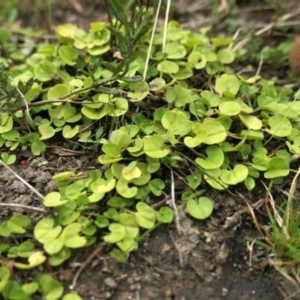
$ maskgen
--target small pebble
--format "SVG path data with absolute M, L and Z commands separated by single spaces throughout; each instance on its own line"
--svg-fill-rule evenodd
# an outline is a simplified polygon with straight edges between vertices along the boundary
M 198 239 L 198 235 L 196 234 L 194 234 L 190 236 L 189 239 L 190 242 L 195 243 Z
M 133 284 L 134 282 L 134 278 L 133 277 L 129 277 L 127 280 L 128 285 L 129 284 Z
M 129 290 L 131 291 L 140 290 L 141 288 L 141 284 L 139 283 L 134 284 L 130 285 Z
M 109 277 L 104 279 L 104 284 L 109 287 L 111 288 L 115 288 L 117 287 L 117 283 L 116 282 L 113 278 Z

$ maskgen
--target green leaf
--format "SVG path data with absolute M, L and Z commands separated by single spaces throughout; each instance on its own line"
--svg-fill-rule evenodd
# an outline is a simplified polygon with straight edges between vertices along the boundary
M 155 136 L 150 136 L 149 138 L 145 138 L 144 141 L 144 151 L 149 157 L 156 158 L 162 158 L 166 156 L 170 153 L 170 149 L 166 149 L 165 143 L 164 145 L 164 140 L 162 136 L 157 135 Z
M 55 65 L 48 61 L 45 61 L 41 62 L 35 66 L 34 71 L 35 77 L 40 81 L 44 82 L 49 81 L 51 80 L 53 75 L 55 74 L 57 70 Z
M 253 190 L 255 186 L 255 181 L 252 177 L 248 176 L 245 180 L 245 182 L 244 182 L 246 187 L 249 191 Z
M 30 226 L 31 222 L 31 221 L 28 216 L 22 215 L 18 215 L 18 214 L 11 217 L 11 218 L 7 223 L 7 228 L 13 233 L 25 233 L 26 231 L 25 229 Z
M 78 54 L 75 48 L 70 46 L 64 45 L 60 47 L 58 51 L 59 57 L 67 64 L 72 66 L 76 64 L 76 59 L 78 58 Z
M 173 74 L 177 73 L 179 70 L 179 66 L 174 62 L 165 60 L 158 64 L 157 67 L 158 71 L 163 72 L 161 73 Z
M 168 207 L 164 206 L 163 208 L 162 206 L 158 212 L 156 212 L 156 217 L 159 222 L 164 223 L 171 223 L 174 217 L 174 213 L 173 210 Z
M 231 97 L 236 95 L 238 93 L 240 86 L 240 82 L 238 78 L 234 75 L 222 74 L 224 75 L 222 75 L 216 79 L 216 83 L 215 87 L 218 93 L 223 94 L 223 95 Z
M 221 174 L 220 177 L 222 181 L 226 184 L 231 185 L 235 185 L 243 181 L 247 178 L 248 174 L 248 168 L 245 166 L 241 164 L 239 164 L 235 166 L 233 170 L 229 171 L 230 170 L 221 170 Z
M 72 183 L 69 185 L 67 187 L 65 191 L 65 197 L 70 200 L 76 200 L 79 196 L 81 192 L 84 188 L 84 186 L 81 181 L 77 181 L 77 182 Z M 69 203 L 69 208 L 70 206 L 75 208 L 75 202 L 73 201 Z M 59 198 L 60 195 L 59 193 L 56 194 L 52 196 L 57 197 Z M 67 201 L 63 208 L 64 208 L 68 207 L 66 206 L 68 202 Z M 51 192 L 54 193 L 56 192 Z
M 211 200 L 209 198 L 205 197 L 200 197 L 198 201 L 197 201 L 193 199 L 189 199 L 187 202 L 187 210 L 190 215 L 195 218 L 198 219 L 202 220 L 208 218 L 211 214 L 213 210 L 213 204 Z
M 123 224 L 115 223 L 113 223 L 109 225 L 110 234 L 104 236 L 103 238 L 105 242 L 110 243 L 116 243 L 120 241 L 124 238 L 126 233 L 125 226 L 121 225 Z
M 40 140 L 44 140 L 49 139 L 55 135 L 55 129 L 51 126 L 47 124 L 43 124 L 38 126 L 38 129 L 41 135 Z
M 4 163 L 8 165 L 15 163 L 16 159 L 17 158 L 15 154 L 9 154 L 6 152 L 2 152 L 1 154 L 1 158 Z
M 2 137 L 6 139 L 6 140 L 13 141 L 17 141 L 20 136 L 20 135 L 19 131 L 18 131 L 14 129 L 11 130 L 2 134 Z
M 180 59 L 185 57 L 187 52 L 185 47 L 177 42 L 170 42 L 172 43 L 167 43 L 164 50 L 166 54 L 168 59 Z
M 218 61 L 222 64 L 229 64 L 233 62 L 235 58 L 234 52 L 229 50 L 230 49 L 225 48 L 218 51 L 217 55 Z
M 150 190 L 155 196 L 159 196 L 161 195 L 164 188 L 165 188 L 165 184 L 164 183 L 161 179 L 157 178 L 155 179 L 154 179 L 149 182 L 149 186 Z
M 241 110 L 241 109 L 240 105 L 236 102 L 232 101 L 225 101 L 220 103 L 219 108 L 220 115 L 227 116 L 234 116 L 239 114 Z
M 198 99 L 198 96 L 193 93 L 190 89 L 185 88 L 178 85 L 176 85 L 172 88 L 169 88 L 166 93 L 166 101 L 169 103 L 175 103 L 175 106 L 178 107 L 182 107 L 186 105 L 187 104 L 192 103 Z
M 42 218 L 36 225 L 34 229 L 34 235 L 37 240 L 42 244 L 47 243 L 57 238 L 60 234 L 62 230 L 62 226 L 55 226 L 54 221 L 52 218 Z
M 213 169 L 221 167 L 224 161 L 224 154 L 222 150 L 217 146 L 209 146 L 206 150 L 207 155 L 207 159 L 197 158 L 195 160 L 198 165 L 205 169 Z
M 110 142 L 108 142 L 102 146 L 102 151 L 111 157 L 116 157 L 116 158 L 120 157 L 121 153 L 121 149 L 117 144 Z
M 193 174 L 187 176 L 187 180 L 189 184 L 190 187 L 195 190 L 201 183 L 202 181 L 202 172 L 198 169 L 196 169 Z
M 82 300 L 82 298 L 75 292 L 71 292 L 66 294 L 65 294 L 62 299 L 63 300 Z
M 64 138 L 69 139 L 70 139 L 76 136 L 76 134 L 78 134 L 80 127 L 81 126 L 77 125 L 73 128 L 71 126 L 67 125 L 63 127 L 63 129 L 62 133 Z
M 114 196 L 108 200 L 107 203 L 110 206 L 116 208 L 122 208 L 126 206 L 126 202 L 123 198 L 115 196 Z
M 111 142 L 119 146 L 121 149 L 126 148 L 129 146 L 132 140 L 129 134 L 128 134 L 121 130 L 115 130 L 111 133 L 110 140 Z M 104 152 L 109 155 L 111 155 L 107 152 Z M 114 154 L 114 156 L 118 156 L 119 154 L 118 155 Z
M 129 101 L 124 98 L 118 97 L 113 99 L 114 106 L 108 113 L 109 116 L 113 117 L 117 117 L 123 115 L 127 112 L 129 106 L 128 102 Z M 141 96 L 141 94 L 140 94 L 137 96 Z M 137 95 L 136 93 L 135 96 Z
M 133 92 L 129 92 L 127 95 L 133 103 L 134 102 L 138 102 L 144 99 L 149 93 L 149 86 L 147 82 L 143 80 L 142 81 L 131 83 L 129 86 L 130 90 L 133 90 Z
M 107 227 L 110 223 L 108 219 L 109 218 L 104 217 L 106 216 L 101 215 L 97 215 L 95 222 L 95 223 L 99 228 L 103 228 Z
M 134 215 L 126 213 L 121 213 L 119 216 L 119 223 L 123 225 L 124 226 L 126 231 L 126 235 L 132 237 L 132 238 L 136 238 L 138 236 L 139 232 L 139 226 Z
M 208 133 L 206 129 L 203 125 L 204 124 L 196 123 L 192 126 L 192 131 L 195 135 L 194 137 L 186 136 L 184 139 L 184 144 L 189 147 L 192 148 L 193 148 L 199 145 L 204 142 L 207 138 L 208 137 Z
M 122 178 L 120 179 L 119 179 L 116 185 L 116 189 L 119 194 L 120 195 L 125 198 L 132 198 L 136 195 L 138 190 L 136 186 L 130 187 L 128 186 L 129 182 L 126 180 Z
M 98 179 L 92 183 L 91 182 L 90 189 L 95 193 L 101 194 L 103 193 L 107 193 L 111 191 L 115 188 L 116 184 L 116 179 L 108 180 L 107 181 L 101 178 Z
M 36 282 L 30 282 L 32 283 L 27 283 L 22 285 L 22 290 L 24 290 L 26 294 L 31 295 L 35 293 L 38 289 L 38 283 Z
M 243 130 L 241 133 L 241 135 L 242 137 L 247 139 L 250 140 L 263 140 L 264 136 L 262 132 L 250 130 Z
M 10 273 L 9 269 L 8 269 L 4 267 L 0 267 L 0 294 L 8 282 L 9 281 Z
M 47 96 L 49 100 L 56 100 L 64 97 L 70 93 L 69 87 L 67 85 L 59 84 L 54 85 L 56 86 L 51 87 L 48 91 Z
M 257 130 L 261 129 L 262 125 L 262 121 L 258 118 L 254 116 L 249 115 L 239 114 L 239 117 L 241 121 L 248 129 Z
M 140 227 L 146 228 L 149 229 L 153 228 L 155 225 L 156 215 L 154 210 L 147 204 L 143 202 L 138 202 L 136 206 L 137 211 L 135 214 L 136 220 Z
M 67 172 L 58 173 L 52 176 L 52 180 L 57 181 L 62 181 L 70 179 L 70 178 L 75 176 L 76 174 L 74 172 L 70 171 L 65 171 Z
M 285 177 L 289 174 L 290 170 L 289 167 L 289 163 L 284 159 L 280 157 L 272 157 L 268 162 L 266 166 L 267 170 L 264 174 L 264 177 L 268 179 L 270 179 L 280 177 Z
M 212 144 L 216 144 L 224 141 L 227 136 L 227 134 L 224 127 L 217 121 L 212 121 L 207 121 L 202 124 L 202 127 L 206 130 L 207 134 L 207 138 L 203 141 L 203 143 L 211 145 Z
M 87 242 L 87 239 L 84 237 L 79 235 L 79 234 L 81 231 L 82 225 L 79 223 L 71 223 L 65 227 L 60 237 L 64 239 L 64 245 L 69 248 L 79 248 L 85 246 Z
M 54 254 L 52 254 L 50 258 L 50 262 L 51 266 L 56 266 L 60 265 L 65 261 L 69 259 L 71 255 L 71 252 L 69 248 L 65 247 L 63 247 L 58 253 Z
M 283 116 L 278 115 L 276 116 L 272 116 L 269 120 L 268 122 L 271 129 L 267 130 L 269 133 L 275 136 L 281 137 L 285 137 L 290 135 L 292 131 L 292 125 L 290 121 L 290 120 Z
M 4 299 L 23 300 L 27 300 L 28 299 L 28 295 L 23 291 L 19 283 L 13 280 L 9 280 L 4 287 L 2 291 L 2 295 L 4 296 Z
M 49 207 L 54 207 L 62 205 L 68 202 L 68 200 L 62 200 L 61 194 L 58 192 L 49 192 L 44 198 L 44 203 L 43 201 L 44 206 Z
M 60 299 L 63 293 L 63 285 L 59 282 L 51 277 L 50 275 L 44 274 L 38 278 L 39 286 L 40 287 L 39 289 L 43 296 L 43 299 L 48 300 L 55 300 Z
M 118 221 L 119 219 L 119 212 L 114 208 L 109 208 L 108 210 L 103 213 L 103 215 L 109 219 L 110 219 L 114 221 Z
M 123 252 L 128 253 L 136 249 L 137 249 L 138 245 L 136 241 L 131 237 L 129 236 L 125 236 L 121 241 L 117 242 L 118 247 L 123 251 Z
M 17 252 L 19 257 L 25 257 L 25 258 L 30 256 L 31 255 L 33 250 L 35 246 L 31 241 L 26 241 L 24 242 L 18 246 Z
M 122 23 L 122 25 L 128 26 L 128 23 L 125 12 L 125 8 L 124 4 L 119 1 L 121 0 L 111 0 L 107 2 L 109 7 L 112 12 L 114 16 L 118 21 Z

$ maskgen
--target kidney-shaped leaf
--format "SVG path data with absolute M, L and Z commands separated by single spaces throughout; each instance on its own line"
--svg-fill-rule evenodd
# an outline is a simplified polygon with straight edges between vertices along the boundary
M 164 140 L 162 136 L 156 135 L 158 136 L 152 136 L 148 138 L 144 139 L 144 152 L 149 156 L 153 158 L 162 158 L 168 155 L 170 151 L 169 149 L 165 149 Z
M 211 214 L 213 210 L 213 205 L 212 201 L 209 198 L 205 197 L 200 197 L 199 201 L 197 201 L 193 199 L 189 199 L 187 202 L 187 210 L 190 215 L 197 219 L 204 219 L 208 218 Z
M 227 135 L 225 129 L 218 121 L 210 120 L 211 121 L 207 121 L 202 124 L 207 133 L 207 137 L 203 142 L 203 143 L 208 144 L 217 144 L 224 141 Z
M 222 150 L 217 146 L 213 145 L 214 146 L 209 146 L 206 151 L 208 157 L 206 158 L 208 159 L 196 158 L 196 163 L 200 165 L 202 168 L 207 169 L 213 169 L 221 167 L 224 161 L 224 154 Z
M 290 170 L 289 167 L 289 163 L 284 159 L 280 157 L 274 157 L 270 159 L 267 164 L 267 170 L 264 174 L 264 177 L 268 179 L 279 177 L 284 177 L 288 175 Z
M 34 235 L 37 240 L 41 243 L 46 243 L 57 238 L 61 232 L 63 227 L 59 226 L 54 226 L 54 220 L 51 218 L 42 218 L 36 225 L 34 229 Z
M 144 202 L 139 202 L 136 206 L 137 211 L 135 215 L 136 216 L 136 220 L 140 227 L 150 229 L 154 227 L 156 218 L 155 212 L 149 205 Z
M 235 166 L 233 170 L 229 171 L 230 170 L 221 170 L 221 174 L 220 177 L 222 181 L 226 184 L 231 185 L 235 185 L 243 181 L 247 178 L 248 174 L 248 168 L 245 166 L 241 164 L 239 164 Z

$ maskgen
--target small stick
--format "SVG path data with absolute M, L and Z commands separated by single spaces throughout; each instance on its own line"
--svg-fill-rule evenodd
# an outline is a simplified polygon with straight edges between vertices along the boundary
M 146 60 L 144 68 L 143 78 L 145 79 L 146 77 L 149 63 L 151 52 L 152 47 L 156 30 L 158 17 L 159 17 L 159 13 L 161 5 L 162 0 L 159 0 L 156 13 L 155 16 L 154 22 L 152 30 L 152 33 L 150 38 L 149 45 L 147 53 Z
M 255 75 L 255 76 L 259 76 L 263 63 L 263 54 L 265 50 L 265 47 L 261 52 L 260 58 L 259 65 L 257 69 L 257 71 Z
M 0 206 L 4 206 L 13 207 L 21 208 L 35 211 L 44 213 L 48 213 L 46 212 L 48 211 L 42 208 L 39 208 L 25 205 L 12 203 L 0 203 Z
M 24 95 L 19 88 L 18 85 L 15 85 L 15 87 L 17 91 L 22 99 L 26 109 L 27 118 L 28 117 L 30 121 L 33 121 L 30 115 L 28 104 L 28 103 Z M 9 78 L 11 81 L 12 83 L 13 81 L 13 80 L 10 76 Z
M 175 187 L 173 171 L 171 170 L 170 169 L 171 177 L 171 200 L 174 211 L 175 217 L 175 221 L 178 234 L 181 235 L 181 230 L 180 225 L 179 216 L 177 208 L 175 201 Z
M 43 200 L 44 198 L 44 196 L 40 193 L 33 187 L 21 177 L 15 172 L 7 165 L 0 159 L 0 165 L 1 165 L 5 168 L 10 172 L 17 178 L 22 182 L 28 187 L 37 195 Z
M 77 282 L 78 279 L 82 272 L 96 255 L 100 252 L 101 252 L 104 247 L 105 244 L 103 243 L 101 243 L 91 255 L 82 263 L 80 268 L 77 271 L 73 279 L 71 286 L 69 288 L 72 290 L 74 290 L 76 286 Z

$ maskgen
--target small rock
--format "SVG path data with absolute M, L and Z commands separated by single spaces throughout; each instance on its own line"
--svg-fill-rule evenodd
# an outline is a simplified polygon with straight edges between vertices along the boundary
M 140 290 L 141 288 L 141 287 L 140 283 L 138 283 L 130 285 L 129 290 L 131 291 Z
M 193 243 L 196 243 L 194 242 L 198 241 L 198 235 L 197 234 L 193 234 L 189 237 L 189 241 Z
M 111 288 L 115 288 L 117 287 L 117 283 L 116 282 L 113 278 L 109 277 L 104 279 L 104 284 L 109 287 Z
M 133 284 L 134 282 L 134 278 L 133 277 L 129 277 L 127 280 L 128 285 L 129 284 Z

